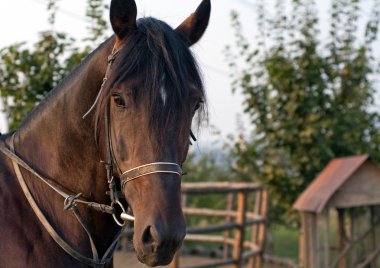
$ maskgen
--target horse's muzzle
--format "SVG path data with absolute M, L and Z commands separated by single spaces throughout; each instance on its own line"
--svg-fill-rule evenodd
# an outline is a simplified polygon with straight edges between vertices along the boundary
M 160 224 L 152 225 L 148 225 L 144 230 L 139 238 L 135 238 L 140 240 L 138 244 L 142 247 L 137 247 L 137 256 L 139 261 L 151 267 L 160 265 L 165 265 L 169 264 L 172 260 L 176 252 L 181 246 L 183 241 L 186 234 L 186 227 L 184 219 L 174 224 L 172 224 L 163 228 Z

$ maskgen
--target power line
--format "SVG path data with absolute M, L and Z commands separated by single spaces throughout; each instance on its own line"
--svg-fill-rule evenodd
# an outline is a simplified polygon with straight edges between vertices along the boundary
M 205 64 L 203 65 L 209 70 L 220 75 L 225 76 L 229 76 L 229 73 L 226 71 L 217 67 L 211 65 Z
M 58 7 L 57 9 L 57 13 L 58 12 L 79 21 L 87 22 L 86 18 L 80 15 L 68 10 L 64 9 Z M 46 7 L 46 3 L 44 1 L 38 0 L 32 0 L 36 3 L 40 5 L 42 5 Z
M 256 5 L 248 0 L 241 0 L 237 1 L 244 5 L 248 6 L 252 8 L 252 7 L 256 7 L 254 6 Z

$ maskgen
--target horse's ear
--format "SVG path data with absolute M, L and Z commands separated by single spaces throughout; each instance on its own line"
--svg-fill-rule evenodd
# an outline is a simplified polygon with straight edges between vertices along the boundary
M 203 35 L 208 25 L 210 16 L 211 8 L 211 4 L 210 0 L 203 0 L 201 4 L 198 6 L 197 10 L 186 19 L 181 25 L 176 28 L 176 32 L 180 34 L 184 38 L 188 44 L 190 46 L 199 41 L 199 40 Z
M 136 29 L 136 25 L 137 9 L 136 4 L 134 0 L 112 0 L 110 10 L 110 19 L 113 30 L 119 40 L 122 40 L 132 33 Z

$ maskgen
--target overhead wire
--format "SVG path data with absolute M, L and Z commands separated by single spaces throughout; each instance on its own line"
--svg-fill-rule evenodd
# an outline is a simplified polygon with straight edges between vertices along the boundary
M 79 20 L 85 22 L 87 22 L 86 18 L 80 15 L 68 10 L 58 7 L 56 11 L 74 19 Z M 40 5 L 46 6 L 46 2 L 42 0 L 34 0 L 32 1 Z
M 88 22 L 85 17 L 82 16 L 71 11 L 61 8 L 57 8 L 57 12 L 58 12 L 79 21 Z M 219 68 L 218 67 L 207 64 L 204 64 L 205 67 L 210 71 L 223 76 L 228 76 L 229 74 L 227 71 Z M 46 6 L 46 2 L 42 0 L 33 0 L 33 2 L 37 3 L 37 4 Z M 246 0 L 238 0 L 244 2 L 249 2 Z
M 248 0 L 239 0 L 237 1 L 244 5 L 251 7 L 255 7 L 255 4 Z

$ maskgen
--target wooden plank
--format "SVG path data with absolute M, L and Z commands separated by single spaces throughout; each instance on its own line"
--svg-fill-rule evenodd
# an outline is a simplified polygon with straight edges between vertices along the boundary
M 247 259 L 252 259 L 254 257 L 260 256 L 261 254 L 260 250 L 258 249 L 256 250 L 252 250 L 248 252 L 244 252 L 241 258 L 242 258 L 242 261 L 249 260 Z
M 257 239 L 256 243 L 258 247 L 260 252 L 263 253 L 264 251 L 265 244 L 266 230 L 266 226 L 265 224 L 261 224 L 257 226 L 258 228 Z M 262 218 L 266 219 L 267 215 L 268 207 L 268 195 L 267 191 L 263 190 L 260 199 L 260 205 L 259 214 L 260 212 Z M 262 254 L 258 254 L 260 255 L 256 255 L 254 262 L 255 264 L 255 268 L 261 268 L 262 266 L 263 258 Z
M 322 267 L 329 267 L 330 263 L 330 240 L 329 242 L 330 236 L 330 210 L 326 209 L 321 216 L 322 218 L 322 228 L 321 233 L 323 249 L 323 254 L 322 258 L 320 262 L 322 265 Z
M 220 210 L 201 208 L 183 208 L 183 212 L 188 215 L 192 215 L 211 216 L 232 217 L 236 217 L 237 216 L 237 212 L 232 210 Z
M 372 233 L 372 229 L 377 227 L 380 223 L 380 219 L 378 220 L 377 220 L 375 224 L 372 226 L 365 232 L 355 239 L 348 242 L 343 249 L 341 249 L 339 254 L 336 258 L 332 266 L 333 268 L 338 267 L 340 268 L 339 264 L 341 263 L 341 260 L 343 260 L 347 254 L 352 248 L 355 245 L 361 242 L 368 237 Z
M 178 250 L 175 255 L 172 262 L 170 263 L 169 267 L 172 268 L 179 268 L 180 266 L 179 260 L 180 258 L 180 254 L 181 256 L 180 250 Z
M 261 184 L 253 182 L 247 183 L 243 182 L 239 183 L 229 182 L 224 182 L 214 183 L 206 182 L 204 183 L 183 183 L 181 187 L 183 193 L 199 194 L 210 193 L 225 193 L 250 192 L 257 191 L 261 189 Z
M 180 263 L 181 249 L 179 249 L 176 253 L 172 262 L 170 265 L 170 268 L 178 268 L 180 267 Z M 182 193 L 181 196 L 181 202 L 182 208 L 186 208 L 187 204 L 187 197 L 186 193 Z
M 257 251 L 261 252 L 261 250 L 259 246 L 255 243 L 249 241 L 245 241 L 244 244 L 244 248 L 247 248 L 252 251 Z
M 266 220 L 268 216 L 268 212 L 269 200 L 268 192 L 265 190 L 263 190 L 262 205 L 262 210 L 261 215 L 264 219 L 264 225 L 262 225 L 261 230 L 259 234 L 259 239 L 258 243 L 260 247 L 262 252 L 264 252 L 265 242 L 267 228 L 266 224 Z
M 303 267 L 308 268 L 315 267 L 314 262 L 315 251 L 315 247 L 316 241 L 314 241 L 313 230 L 312 222 L 314 218 L 313 215 L 315 213 L 302 213 L 304 214 L 304 218 L 305 224 L 304 223 L 305 229 L 305 243 L 306 241 L 305 254 L 306 258 L 305 259 L 305 266 Z
M 339 253 L 340 254 L 344 253 L 345 245 L 346 234 L 345 229 L 345 218 L 344 211 L 343 209 L 339 209 L 337 210 L 338 214 L 338 225 Z M 343 254 L 343 256 L 339 259 L 338 266 L 340 268 L 347 268 L 347 264 L 346 259 Z
M 228 245 L 233 245 L 233 259 L 226 258 L 221 261 L 194 266 L 199 268 L 216 267 L 232 264 L 236 267 L 240 267 L 243 258 L 250 258 L 261 254 L 260 248 L 256 244 L 249 241 L 244 241 L 244 237 L 245 227 L 249 225 L 263 225 L 263 229 L 265 230 L 266 217 L 254 212 L 247 213 L 247 194 L 261 191 L 261 187 L 259 183 L 196 183 L 182 184 L 182 191 L 184 199 L 186 200 L 186 195 L 190 194 L 217 193 L 228 193 L 232 196 L 238 196 L 237 208 L 237 212 L 233 210 L 233 197 L 225 210 L 215 210 L 203 208 L 187 208 L 184 201 L 183 210 L 186 215 L 191 215 L 214 216 L 226 217 L 227 223 L 219 225 L 194 227 L 188 228 L 187 232 L 186 241 L 203 241 L 213 243 L 224 243 L 228 248 Z M 205 235 L 208 233 L 223 231 L 229 231 L 224 234 L 227 234 L 233 229 L 236 229 L 234 239 L 228 237 L 229 235 L 225 236 L 213 235 Z M 250 252 L 243 253 L 245 247 Z M 234 223 L 230 221 L 235 220 Z
M 264 259 L 266 264 L 271 265 L 273 265 L 273 267 L 294 268 L 301 268 L 291 259 L 282 257 L 278 257 L 266 255 L 264 255 L 263 259 Z M 326 267 L 321 267 L 324 268 L 328 268 Z
M 230 245 L 234 245 L 235 241 L 235 239 L 231 238 L 227 238 L 227 239 L 222 236 L 210 235 L 188 235 L 184 238 L 188 241 L 191 241 L 211 243 L 220 243 L 224 242 Z M 258 251 L 259 249 L 257 245 L 248 241 L 245 241 L 244 244 L 244 248 L 254 251 Z
M 224 259 L 226 260 L 217 261 L 211 262 L 213 263 L 202 264 L 194 266 L 190 266 L 180 267 L 183 268 L 207 268 L 220 267 L 229 265 L 234 263 L 234 260 L 232 259 Z
M 205 235 L 191 234 L 187 234 L 185 238 L 186 241 L 194 241 L 201 242 L 220 243 L 226 243 L 230 244 L 229 242 L 234 240 L 225 238 L 224 236 L 210 235 Z
M 371 206 L 369 209 L 370 211 L 370 225 L 372 229 L 370 239 L 371 247 L 375 249 L 378 248 L 378 244 L 377 246 L 378 240 L 377 242 L 376 227 L 375 223 L 376 221 L 376 213 L 375 208 Z M 373 256 L 375 257 L 370 261 L 371 268 L 375 268 L 377 266 L 376 264 L 377 256 Z
M 301 212 L 301 226 L 300 233 L 299 252 L 299 267 L 302 268 L 307 268 L 308 266 L 308 253 L 309 251 L 307 247 L 308 245 L 307 238 L 308 240 L 307 233 L 307 227 L 308 229 L 307 220 L 306 218 L 308 214 L 309 213 Z
M 253 220 L 247 221 L 247 220 L 242 224 L 238 224 L 238 220 L 234 223 L 230 223 L 218 225 L 199 227 L 190 227 L 187 229 L 187 233 L 190 234 L 194 234 L 198 233 L 203 234 L 201 233 L 216 232 L 235 229 L 240 229 L 246 226 L 249 226 L 255 224 L 265 223 L 266 219 L 261 219 L 259 220 Z
M 211 226 L 197 227 L 190 227 L 187 229 L 187 233 L 190 234 L 200 234 L 212 232 L 217 232 L 221 231 L 230 230 L 237 228 L 240 228 L 240 224 L 236 223 L 226 223 L 228 224 L 215 225 Z
M 229 211 L 233 210 L 235 201 L 236 195 L 232 193 L 229 193 L 228 195 L 227 206 L 227 210 Z M 231 247 L 228 243 L 224 243 L 223 248 L 223 255 L 225 259 L 228 259 L 230 257 Z M 231 230 L 227 230 L 224 232 L 224 236 L 227 240 L 228 239 L 231 237 Z M 231 223 L 234 217 L 228 216 L 226 218 L 226 223 Z M 235 213 L 235 215 L 234 218 L 236 215 Z
M 329 207 L 344 208 L 350 208 L 354 207 L 363 206 L 375 205 L 380 204 L 380 169 L 375 164 L 370 161 L 367 161 L 355 172 L 350 177 L 338 190 L 334 195 L 329 203 Z
M 244 227 L 246 219 L 245 214 L 246 216 L 247 204 L 247 196 L 245 192 L 239 192 L 237 196 L 237 207 L 238 215 L 236 221 L 239 225 L 238 227 L 235 231 L 235 240 L 233 252 L 234 267 L 239 268 L 241 264 L 242 256 L 244 247 L 245 229 Z
M 355 215 L 355 212 L 353 208 L 352 208 L 350 209 L 349 210 L 349 215 L 350 231 L 349 235 L 350 241 L 355 241 L 355 240 L 358 236 L 357 223 Z M 357 262 L 357 254 L 355 244 L 350 251 L 349 258 L 347 258 L 347 266 L 350 267 L 354 267 L 356 262 Z
M 302 222 L 301 228 L 300 245 L 299 258 L 299 262 L 300 268 L 319 268 L 318 265 L 317 250 L 319 246 L 318 238 L 317 221 L 316 223 L 317 217 L 315 213 L 303 212 L 301 214 L 301 224 Z
M 261 216 L 261 217 L 254 220 L 246 220 L 245 226 L 247 226 L 257 224 L 264 224 L 266 223 L 266 219 L 265 218 Z
M 254 206 L 253 213 L 246 213 L 249 214 L 260 215 L 262 212 L 262 191 L 257 191 L 255 197 L 255 202 Z M 253 225 L 252 230 L 252 236 L 251 240 L 256 246 L 258 242 L 259 230 L 259 225 Z M 247 267 L 250 268 L 255 268 L 259 265 L 257 262 L 257 258 L 254 257 L 256 256 L 251 256 L 253 257 L 249 259 Z M 247 215 L 247 219 L 249 216 L 251 219 L 251 215 Z
M 318 250 L 320 247 L 319 239 L 319 235 L 317 223 L 317 217 L 318 217 L 316 213 L 311 213 L 309 217 L 309 226 L 310 224 L 309 233 L 309 237 L 311 237 L 309 247 L 311 251 L 310 254 L 310 258 L 311 264 L 309 268 L 319 268 L 320 266 L 318 255 Z
M 339 198 L 338 200 L 334 200 L 334 202 L 331 206 L 338 208 L 347 208 L 358 207 L 375 205 L 380 204 L 380 193 L 376 195 L 370 192 L 355 192 L 357 193 L 353 193 L 349 194 L 350 193 L 339 194 Z
M 181 249 L 179 249 L 176 253 L 172 262 L 170 266 L 170 268 L 179 268 L 181 266 L 180 261 L 181 253 L 182 255 Z M 187 207 L 187 198 L 188 197 L 186 193 L 182 193 L 181 198 L 182 209 Z
M 380 246 L 379 246 L 368 255 L 365 260 L 355 267 L 358 268 L 366 268 L 371 264 L 370 268 L 376 268 L 376 260 L 377 258 L 380 254 Z
M 206 242 L 209 243 L 225 243 L 229 245 L 234 245 L 235 243 L 235 239 L 231 238 L 225 238 L 224 236 L 212 235 L 207 235 L 188 234 L 185 238 L 186 241 Z M 251 251 L 260 251 L 259 247 L 256 244 L 249 241 L 244 241 L 243 246 Z

